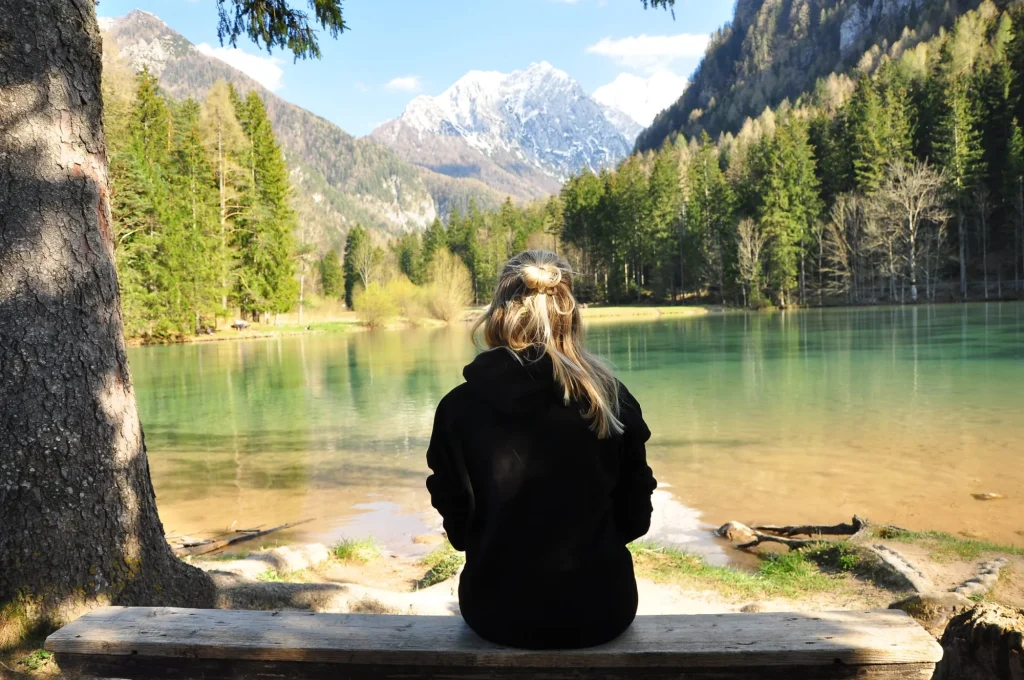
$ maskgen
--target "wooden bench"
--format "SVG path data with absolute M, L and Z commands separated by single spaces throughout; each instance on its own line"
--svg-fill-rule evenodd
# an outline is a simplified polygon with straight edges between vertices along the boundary
M 111 607 L 89 613 L 49 637 L 46 644 L 65 673 L 134 679 L 169 678 L 332 678 L 646 678 L 726 679 L 739 678 L 805 679 L 872 678 L 929 680 L 943 652 L 934 639 L 902 612 L 823 612 L 640 617 L 622 638 L 601 647 L 571 651 L 525 651 L 488 644 L 473 634 L 458 617 L 432 617 L 318 614 L 289 611 L 280 612 Z

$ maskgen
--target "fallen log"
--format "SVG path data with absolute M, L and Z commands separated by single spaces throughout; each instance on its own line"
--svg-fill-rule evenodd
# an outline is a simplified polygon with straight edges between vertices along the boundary
M 751 530 L 755 537 L 750 541 L 737 546 L 739 550 L 748 550 L 767 542 L 782 544 L 792 550 L 798 550 L 831 542 L 827 539 L 798 539 L 764 533 L 756 530 Z
M 851 523 L 843 523 L 835 525 L 808 525 L 786 526 L 765 525 L 752 527 L 755 531 L 764 532 L 786 537 L 805 536 L 841 536 L 854 535 L 871 524 L 867 521 L 855 515 Z
M 251 540 L 314 521 L 312 518 L 297 522 L 289 523 L 261 531 L 243 533 L 231 537 L 193 545 L 186 545 L 173 549 L 174 554 L 179 557 L 204 555 L 219 551 L 238 543 Z

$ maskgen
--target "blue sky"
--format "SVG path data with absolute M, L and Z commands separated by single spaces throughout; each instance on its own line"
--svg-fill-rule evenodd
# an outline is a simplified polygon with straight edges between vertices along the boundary
M 642 119 L 654 105 L 639 103 L 643 96 L 674 100 L 683 79 L 697 66 L 707 35 L 732 17 L 733 2 L 726 0 L 676 0 L 676 18 L 661 10 L 644 11 L 639 0 L 348 0 L 343 4 L 345 19 L 352 29 L 335 41 L 326 36 L 321 41 L 323 60 L 294 62 L 288 54 L 260 52 L 252 43 L 240 39 L 237 51 L 221 49 L 216 33 L 216 0 L 100 0 L 97 10 L 100 17 L 119 17 L 136 8 L 154 13 L 202 49 L 245 69 L 284 98 L 329 119 L 354 135 L 365 135 L 383 121 L 399 116 L 410 99 L 419 94 L 437 95 L 469 70 L 513 71 L 544 60 L 567 72 L 589 92 L 614 84 L 601 91 L 606 99 Z M 306 6 L 305 0 L 293 0 L 293 6 Z

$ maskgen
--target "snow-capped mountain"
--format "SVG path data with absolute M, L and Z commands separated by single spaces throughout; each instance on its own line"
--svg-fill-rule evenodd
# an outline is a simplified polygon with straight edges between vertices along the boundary
M 556 190 L 561 182 L 585 167 L 594 170 L 610 167 L 629 154 L 639 128 L 633 120 L 596 102 L 567 74 L 544 61 L 509 74 L 478 71 L 469 72 L 437 97 L 420 96 L 411 101 L 401 116 L 380 126 L 370 137 L 390 147 L 408 161 L 454 177 L 474 177 L 504 192 L 530 197 Z

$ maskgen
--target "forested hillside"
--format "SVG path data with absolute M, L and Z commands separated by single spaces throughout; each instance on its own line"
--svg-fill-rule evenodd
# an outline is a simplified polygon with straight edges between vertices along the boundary
M 674 133 L 696 138 L 706 131 L 713 139 L 723 132 L 737 133 L 745 119 L 758 117 L 766 107 L 775 108 L 788 98 L 791 102 L 814 89 L 817 81 L 832 74 L 849 74 L 861 66 L 865 53 L 907 49 L 949 27 L 961 13 L 977 7 L 980 0 L 737 0 L 733 20 L 714 34 L 703 60 L 681 98 L 661 115 L 639 137 L 635 147 L 641 151 L 656 149 Z
M 146 66 L 173 99 L 180 101 L 190 97 L 200 102 L 217 81 L 228 81 L 241 93 L 257 92 L 262 97 L 293 176 L 296 190 L 293 200 L 311 239 L 321 250 L 341 246 L 348 228 L 358 222 L 380 233 L 393 235 L 426 228 L 438 213 L 438 206 L 459 205 L 466 210 L 470 196 L 482 205 L 497 207 L 503 197 L 477 183 L 438 178 L 435 174 L 402 161 L 392 151 L 370 140 L 355 138 L 328 121 L 279 98 L 253 80 L 223 62 L 206 55 L 156 17 L 137 10 L 111 23 L 105 34 L 105 79 L 118 69 L 134 71 Z M 131 91 L 131 83 L 115 82 L 111 86 Z
M 1024 17 L 1019 4 L 986 1 L 957 17 L 949 29 L 921 30 L 934 35 L 923 41 L 912 27 L 896 42 L 881 41 L 860 54 L 854 72 L 820 78 L 791 102 L 772 89 L 764 91 L 783 102 L 714 139 L 701 126 L 702 116 L 656 150 L 637 152 L 614 172 L 584 173 L 572 178 L 561 191 L 562 237 L 594 295 L 601 300 L 665 300 L 683 297 L 738 304 L 859 303 L 995 298 L 1021 294 L 1024 263 L 1024 100 Z M 887 3 L 907 8 L 924 22 L 945 20 L 955 3 Z M 780 54 L 766 46 L 760 63 L 783 64 L 795 48 L 787 42 Z M 854 3 L 831 5 L 822 26 L 849 13 Z M 714 55 L 731 40 L 728 28 L 719 37 L 704 68 L 713 69 Z M 760 7 L 813 7 L 814 3 L 764 3 Z M 751 2 L 738 3 L 738 23 L 743 16 Z M 785 29 L 799 36 L 799 24 Z

